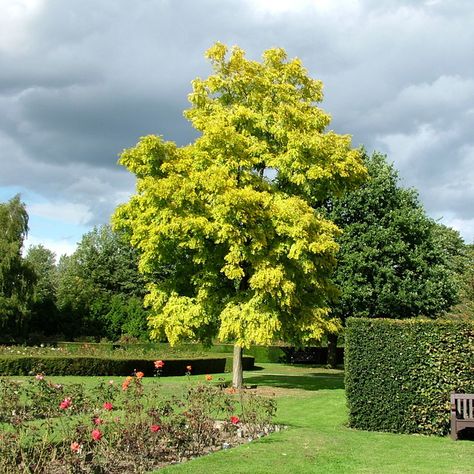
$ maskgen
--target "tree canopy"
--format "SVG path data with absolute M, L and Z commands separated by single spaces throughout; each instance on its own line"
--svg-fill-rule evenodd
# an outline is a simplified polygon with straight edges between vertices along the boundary
M 407 318 L 421 315 L 433 317 L 447 310 L 456 302 L 459 288 L 458 278 L 464 245 L 459 233 L 435 222 L 427 216 L 414 190 L 401 187 L 397 173 L 393 166 L 387 163 L 385 156 L 376 153 L 364 158 L 369 174 L 369 179 L 363 186 L 327 203 L 328 215 L 344 232 L 338 239 L 341 248 L 334 278 L 342 293 L 333 311 L 343 319 L 350 317 L 376 317 Z
M 114 232 L 108 224 L 95 228 L 83 236 L 75 252 L 70 256 L 63 256 L 60 260 L 58 267 L 57 303 L 60 311 L 66 316 L 61 323 L 61 330 L 67 334 L 83 334 L 106 337 L 116 340 L 123 332 L 140 326 L 140 332 L 129 335 L 146 337 L 146 315 L 142 303 L 145 287 L 144 281 L 138 272 L 136 253 L 121 233 Z M 133 322 L 127 321 L 131 317 Z
M 40 244 L 29 248 L 26 256 L 24 260 L 34 273 L 35 277 L 30 305 L 31 314 L 29 324 L 29 331 L 32 332 L 47 334 L 54 334 L 58 332 L 57 328 L 59 316 L 56 305 L 57 279 L 56 257 L 54 253 Z
M 456 270 L 458 273 L 460 280 L 460 302 L 450 311 L 450 316 L 470 319 L 474 319 L 474 244 L 465 245 L 465 249 L 461 263 L 456 266 Z
M 29 266 L 25 264 L 21 255 L 23 244 L 28 232 L 28 215 L 24 203 L 22 203 L 19 194 L 6 203 L 0 203 L 0 328 L 3 335 L 16 336 L 21 332 L 27 318 L 34 280 L 34 274 Z
M 134 147 L 123 152 L 119 162 L 137 176 L 137 193 L 115 212 L 115 227 L 125 230 L 140 256 L 139 268 L 149 282 L 146 302 L 151 308 L 150 324 L 154 338 L 166 335 L 171 344 L 183 339 L 207 341 L 216 336 L 223 340 L 232 340 L 243 347 L 253 344 L 268 344 L 277 339 L 299 342 L 319 339 L 324 332 L 337 326 L 338 320 L 331 316 L 328 303 L 334 291 L 330 278 L 338 248 L 335 238 L 339 232 L 335 225 L 311 207 L 311 199 L 323 199 L 338 194 L 362 181 L 366 174 L 360 150 L 352 149 L 350 137 L 326 130 L 331 118 L 317 105 L 322 99 L 322 83 L 309 77 L 299 59 L 288 60 L 283 49 L 272 49 L 264 52 L 262 62 L 247 60 L 241 48 L 235 47 L 230 51 L 218 42 L 206 53 L 213 67 L 213 74 L 206 79 L 195 79 L 190 97 L 191 107 L 184 114 L 201 134 L 194 143 L 181 147 L 158 136 L 146 136 Z

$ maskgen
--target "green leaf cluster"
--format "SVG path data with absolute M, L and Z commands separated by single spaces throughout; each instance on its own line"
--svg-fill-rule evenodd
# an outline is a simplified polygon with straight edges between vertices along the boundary
M 461 262 L 457 264 L 455 270 L 459 276 L 460 284 L 460 301 L 450 312 L 449 316 L 459 318 L 474 319 L 474 244 L 466 245 L 462 257 Z
M 157 136 L 143 137 L 136 146 L 123 152 L 119 162 L 137 176 L 137 194 L 115 212 L 114 225 L 126 232 L 140 256 L 139 268 L 149 282 L 146 302 L 151 308 L 150 324 L 154 338 L 165 335 L 172 344 L 184 339 L 208 341 L 217 336 L 222 340 L 234 340 L 238 345 L 269 344 L 280 339 L 299 343 L 319 339 L 326 330 L 336 330 L 339 322 L 330 315 L 328 300 L 335 294 L 330 278 L 338 248 L 335 239 L 339 232 L 337 227 L 310 206 L 311 199 L 327 198 L 359 183 L 366 176 L 360 151 L 350 148 L 350 137 L 325 130 L 331 118 L 316 104 L 322 100 L 322 83 L 310 78 L 299 59 L 288 60 L 282 48 L 265 51 L 262 62 L 247 60 L 243 51 L 235 46 L 231 51 L 218 42 L 206 53 L 215 71 L 209 78 L 193 80 L 193 92 L 188 96 L 192 106 L 184 114 L 201 134 L 194 143 L 182 148 Z
M 57 307 L 56 295 L 57 291 L 57 279 L 58 275 L 54 253 L 40 244 L 29 248 L 24 262 L 32 269 L 36 280 L 32 288 L 32 297 L 30 303 L 30 315 L 28 323 L 28 329 L 30 333 L 55 334 L 58 332 L 57 325 L 60 318 Z
M 444 435 L 449 432 L 450 406 L 450 395 L 451 391 L 474 393 L 474 325 L 472 321 L 458 321 L 413 319 L 403 320 L 349 318 L 345 332 L 345 383 L 349 414 L 350 427 L 367 430 Z
M 136 337 L 147 337 L 146 312 L 143 307 L 143 298 L 146 283 L 138 272 L 136 253 L 122 234 L 113 231 L 109 225 L 97 227 L 83 236 L 75 252 L 70 256 L 61 256 L 57 271 L 57 306 L 63 317 L 58 323 L 59 331 L 70 337 L 81 335 L 88 335 L 116 340 L 124 333 Z
M 31 268 L 23 259 L 21 254 L 24 240 L 28 232 L 28 216 L 24 203 L 22 203 L 19 194 L 5 203 L 0 203 L 0 331 L 3 337 L 16 337 L 21 333 L 27 323 L 29 312 L 29 306 L 32 296 L 32 289 L 36 278 Z
M 334 312 L 344 319 L 351 317 L 375 317 L 404 318 L 422 315 L 433 317 L 443 313 L 457 301 L 459 290 L 459 268 L 464 250 L 464 243 L 457 232 L 435 222 L 427 216 L 414 190 L 401 187 L 397 173 L 393 166 L 387 163 L 385 156 L 377 153 L 364 157 L 370 179 L 359 188 L 349 192 L 341 198 L 329 200 L 326 204 L 327 216 L 344 231 L 338 239 L 340 250 L 334 279 L 341 292 L 338 304 L 334 306 Z

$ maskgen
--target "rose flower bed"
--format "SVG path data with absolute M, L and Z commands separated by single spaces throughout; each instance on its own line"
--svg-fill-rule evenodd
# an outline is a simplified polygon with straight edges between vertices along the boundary
M 275 400 L 241 392 L 236 395 L 232 389 L 221 389 L 212 384 L 212 376 L 208 375 L 204 383 L 184 383 L 182 393 L 164 396 L 158 383 L 145 387 L 142 382 L 143 373 L 136 372 L 119 383 L 102 381 L 93 390 L 86 390 L 83 384 L 56 385 L 40 373 L 26 381 L 0 380 L 0 472 L 57 473 L 82 472 L 141 473 L 172 463 L 180 462 L 256 438 L 275 430 L 272 420 L 276 409 Z M 158 376 L 163 366 L 157 365 Z M 192 373 L 190 365 L 187 372 Z

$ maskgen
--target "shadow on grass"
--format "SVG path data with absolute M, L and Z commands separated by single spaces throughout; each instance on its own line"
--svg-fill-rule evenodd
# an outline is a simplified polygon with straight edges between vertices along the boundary
M 251 372 L 264 370 L 264 367 L 254 365 L 251 369 L 247 369 L 244 371 L 248 371 Z
M 292 389 L 300 389 L 312 391 L 331 389 L 344 389 L 344 378 L 343 374 L 332 374 L 322 375 L 312 374 L 307 376 L 266 375 L 245 377 L 244 383 L 247 385 L 255 384 L 259 386 L 265 386 Z

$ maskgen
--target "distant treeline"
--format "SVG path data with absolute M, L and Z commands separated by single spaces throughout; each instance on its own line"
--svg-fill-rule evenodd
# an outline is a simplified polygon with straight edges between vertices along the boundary
M 337 199 L 314 203 L 315 210 L 335 222 L 343 231 L 338 241 L 340 248 L 333 278 L 339 289 L 332 304 L 334 314 L 344 322 L 349 317 L 380 317 L 401 318 L 422 316 L 435 317 L 442 315 L 471 318 L 474 313 L 474 246 L 463 242 L 458 232 L 429 218 L 420 203 L 415 190 L 401 188 L 396 170 L 379 154 L 364 157 L 370 178 L 359 188 Z M 117 340 L 148 340 L 147 313 L 143 302 L 148 286 L 138 270 L 139 254 L 130 244 L 126 234 L 114 231 L 108 224 L 96 228 L 83 236 L 74 254 L 60 257 L 58 264 L 53 253 L 41 245 L 30 247 L 23 256 L 23 243 L 28 231 L 28 214 L 18 195 L 0 206 L 0 342 L 35 342 L 49 338 L 70 340 L 82 338 Z M 155 281 L 173 272 L 175 268 L 158 266 L 152 277 Z M 191 284 L 188 294 L 193 297 Z
M 41 245 L 30 247 L 23 258 L 22 245 L 28 229 L 28 215 L 18 195 L 7 203 L 0 205 L 0 225 L 2 234 L 0 239 L 0 331 L 2 342 L 33 342 L 49 339 L 71 340 L 81 338 L 118 340 L 124 334 L 129 338 L 148 339 L 146 312 L 143 305 L 143 298 L 146 290 L 144 282 L 138 271 L 136 253 L 123 236 L 115 232 L 107 225 L 96 228 L 83 236 L 72 256 L 61 256 L 57 265 L 54 253 Z

